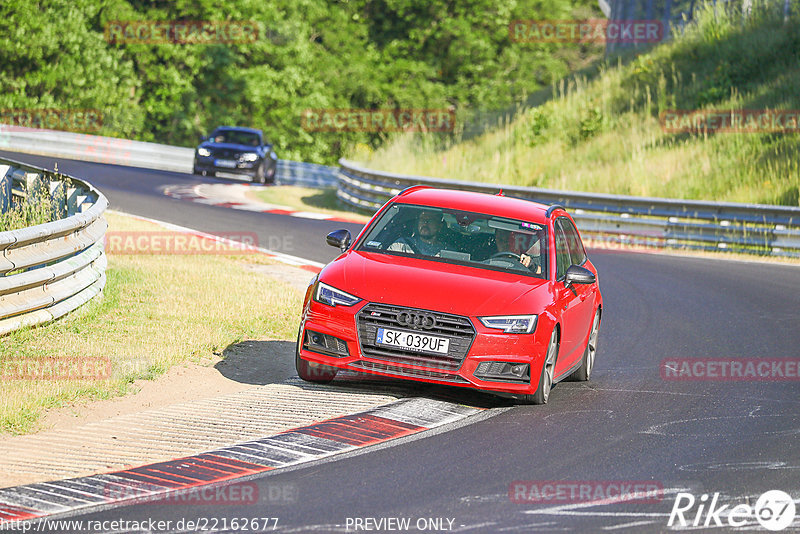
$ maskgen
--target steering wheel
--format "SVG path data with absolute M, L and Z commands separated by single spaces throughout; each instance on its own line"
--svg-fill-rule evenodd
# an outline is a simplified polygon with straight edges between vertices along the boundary
M 491 259 L 505 257 L 509 257 L 521 263 L 522 263 L 521 259 L 521 255 L 510 252 L 505 251 L 503 252 L 499 252 L 494 254 L 489 258 Z

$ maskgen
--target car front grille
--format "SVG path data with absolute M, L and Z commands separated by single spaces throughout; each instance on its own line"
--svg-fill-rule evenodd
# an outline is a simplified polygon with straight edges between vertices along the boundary
M 240 156 L 241 151 L 230 149 L 225 149 L 217 148 L 215 149 L 211 149 L 211 153 L 212 157 L 219 159 L 227 159 L 238 160 Z
M 466 356 L 476 334 L 474 327 L 467 317 L 411 308 L 371 303 L 361 310 L 357 316 L 358 333 L 362 354 L 369 358 L 450 370 L 458 369 Z M 379 327 L 440 337 L 449 339 L 449 349 L 447 355 L 430 351 L 415 352 L 375 343 Z

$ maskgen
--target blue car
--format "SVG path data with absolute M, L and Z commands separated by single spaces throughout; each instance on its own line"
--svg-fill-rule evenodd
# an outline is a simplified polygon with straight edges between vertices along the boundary
M 254 183 L 274 183 L 277 164 L 277 158 L 272 145 L 264 138 L 261 130 L 249 128 L 224 126 L 216 128 L 209 136 L 202 141 L 195 151 L 194 162 L 194 173 L 204 175 L 210 174 L 214 176 L 229 174 L 249 176 Z

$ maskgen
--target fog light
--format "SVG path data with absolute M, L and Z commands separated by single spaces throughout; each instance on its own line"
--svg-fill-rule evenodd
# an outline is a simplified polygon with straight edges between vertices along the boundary
M 474 374 L 477 378 L 486 380 L 509 381 L 529 381 L 530 377 L 529 372 L 529 364 L 524 364 L 516 363 L 487 361 L 479 364 Z
M 303 348 L 310 351 L 336 357 L 345 357 L 350 355 L 345 341 L 333 336 L 308 330 L 307 329 Z
M 518 365 L 511 366 L 510 372 L 515 376 L 520 378 L 524 376 L 525 372 L 527 369 L 527 365 L 520 364 Z

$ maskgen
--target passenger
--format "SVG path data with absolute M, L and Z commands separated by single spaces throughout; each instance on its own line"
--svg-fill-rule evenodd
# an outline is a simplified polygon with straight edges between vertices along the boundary
M 495 239 L 498 253 L 507 252 L 519 256 L 519 262 L 528 269 L 533 263 L 537 274 L 541 272 L 540 262 L 533 262 L 533 258 L 538 258 L 541 253 L 541 236 L 538 232 L 533 234 L 497 229 L 495 231 Z

